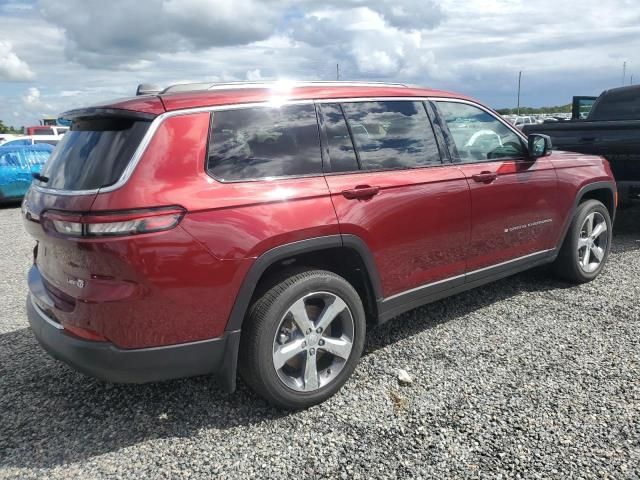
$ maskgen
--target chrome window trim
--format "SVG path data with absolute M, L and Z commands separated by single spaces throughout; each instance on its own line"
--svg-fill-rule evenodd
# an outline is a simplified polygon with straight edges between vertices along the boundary
M 333 103 L 387 101 L 409 101 L 413 102 L 436 101 L 443 101 L 467 104 L 481 109 L 495 118 L 515 133 L 524 141 L 526 146 L 527 141 L 524 135 L 501 118 L 497 117 L 494 112 L 478 103 L 462 99 L 446 97 L 420 96 L 385 96 L 363 97 L 347 97 L 324 99 L 279 100 L 278 93 L 274 92 L 273 99 L 261 102 L 243 103 L 198 107 L 171 111 L 160 114 L 152 121 L 150 126 L 119 179 L 112 185 L 96 189 L 82 190 L 68 190 L 48 188 L 32 183 L 31 188 L 42 193 L 65 196 L 74 196 L 93 195 L 112 192 L 122 187 L 127 183 L 147 149 L 157 131 L 166 119 L 184 115 L 247 108 L 266 108 L 286 105 L 322 103 Z

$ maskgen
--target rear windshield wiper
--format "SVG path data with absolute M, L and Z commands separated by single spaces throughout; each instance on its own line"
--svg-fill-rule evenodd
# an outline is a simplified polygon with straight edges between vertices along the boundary
M 49 181 L 49 177 L 42 175 L 39 173 L 32 173 L 32 177 L 37 180 L 41 182 L 45 183 Z

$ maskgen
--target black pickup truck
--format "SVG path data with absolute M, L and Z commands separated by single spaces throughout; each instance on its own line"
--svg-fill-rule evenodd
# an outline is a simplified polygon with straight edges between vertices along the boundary
M 640 198 L 640 85 L 605 90 L 596 100 L 586 119 L 573 119 L 569 121 L 552 121 L 541 124 L 527 125 L 523 128 L 524 134 L 539 133 L 550 135 L 555 149 L 601 155 L 609 160 L 618 185 L 620 203 L 627 203 L 634 199 Z

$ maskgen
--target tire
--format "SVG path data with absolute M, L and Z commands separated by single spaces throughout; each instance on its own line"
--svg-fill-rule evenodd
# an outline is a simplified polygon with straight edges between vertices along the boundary
M 558 256 L 553 265 L 553 269 L 556 275 L 563 279 L 579 284 L 589 282 L 596 278 L 602 270 L 609 255 L 612 237 L 612 224 L 609 212 L 603 204 L 596 200 L 587 200 L 578 206 Z M 596 227 L 601 224 L 606 227 L 606 231 L 601 232 L 595 241 L 587 231 L 587 221 L 589 217 L 593 217 L 592 233 L 596 233 Z M 601 249 L 601 259 L 597 258 L 596 249 Z M 585 266 L 585 257 L 587 250 L 589 255 Z M 586 243 L 587 237 L 594 243 Z
M 361 299 L 355 289 L 343 278 L 331 272 L 319 270 L 312 270 L 293 274 L 262 293 L 253 303 L 245 320 L 241 339 L 239 357 L 239 372 L 252 389 L 271 403 L 286 409 L 303 409 L 322 402 L 336 393 L 351 375 L 360 357 L 364 344 L 366 329 L 366 319 Z M 340 354 L 330 353 L 330 349 Z

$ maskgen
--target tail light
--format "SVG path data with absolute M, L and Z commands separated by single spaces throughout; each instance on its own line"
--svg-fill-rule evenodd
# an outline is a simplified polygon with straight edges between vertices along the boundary
M 85 214 L 69 213 L 51 210 L 44 213 L 40 219 L 45 230 L 66 236 L 83 238 L 127 236 L 157 232 L 171 229 L 178 225 L 185 213 L 184 209 L 177 207 L 162 208 L 101 213 L 89 213 Z

